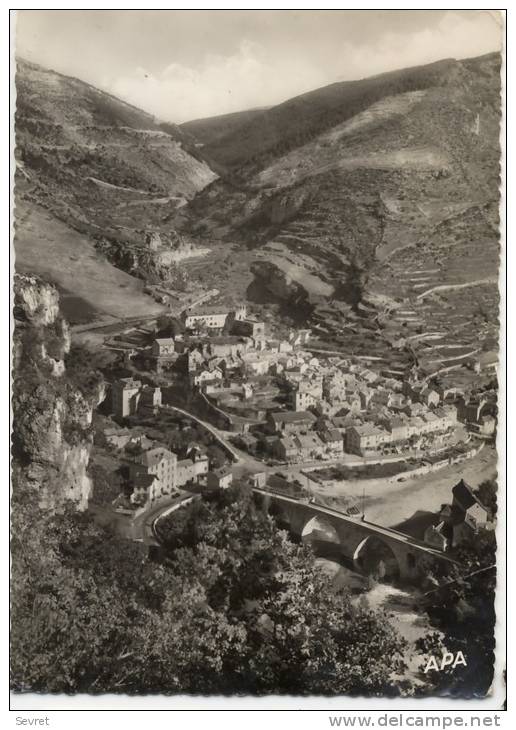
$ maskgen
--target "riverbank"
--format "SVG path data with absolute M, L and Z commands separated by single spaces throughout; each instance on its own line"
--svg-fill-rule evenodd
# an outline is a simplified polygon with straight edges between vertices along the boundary
M 340 499 L 343 505 L 349 504 L 350 500 L 362 504 L 368 520 L 386 527 L 393 527 L 416 537 L 421 537 L 409 531 L 418 522 L 418 532 L 423 526 L 421 516 L 435 513 L 445 503 L 451 501 L 451 489 L 462 478 L 474 488 L 483 481 L 496 478 L 497 470 L 497 454 L 492 445 L 486 445 L 477 455 L 465 462 L 446 466 L 436 472 L 411 478 L 409 472 L 402 475 L 407 478 L 402 482 L 375 479 L 355 482 L 349 481 L 337 482 L 330 486 L 318 485 L 313 486 L 312 491 L 320 497 L 322 502 L 329 500 L 337 507 Z

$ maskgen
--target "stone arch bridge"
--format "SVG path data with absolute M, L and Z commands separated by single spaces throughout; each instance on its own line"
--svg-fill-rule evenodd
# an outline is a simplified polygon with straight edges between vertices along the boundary
M 312 501 L 298 499 L 256 487 L 252 489 L 262 507 L 266 512 L 273 512 L 279 523 L 287 527 L 292 535 L 300 539 L 317 540 L 332 542 L 340 555 L 359 572 L 370 572 L 375 560 L 387 563 L 387 577 L 397 578 L 406 582 L 415 582 L 427 573 L 438 560 L 453 564 L 457 563 L 442 552 L 406 534 L 357 518 L 353 518 L 338 511 Z

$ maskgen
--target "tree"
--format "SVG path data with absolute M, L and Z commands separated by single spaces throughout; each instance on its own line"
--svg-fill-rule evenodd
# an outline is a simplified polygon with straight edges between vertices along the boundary
M 448 582 L 428 595 L 427 611 L 432 622 L 444 635 L 441 644 L 444 650 L 456 655 L 460 650 L 466 659 L 466 666 L 448 667 L 441 671 L 428 672 L 426 676 L 434 692 L 468 696 L 483 697 L 489 691 L 494 671 L 494 652 L 495 644 L 494 631 L 496 619 L 494 604 L 496 585 L 496 538 L 493 530 L 480 529 L 471 543 L 459 547 L 456 557 L 462 567 L 453 567 L 448 574 Z M 424 642 L 419 644 L 419 648 L 424 650 Z
M 167 522 L 168 548 L 159 562 L 150 561 L 139 545 L 120 539 L 98 528 L 89 517 L 67 509 L 59 516 L 35 508 L 33 491 L 18 480 L 13 504 L 12 655 L 12 685 L 15 689 L 50 692 L 203 693 L 396 693 L 394 674 L 403 668 L 402 652 L 405 645 L 381 614 L 351 605 L 347 596 L 335 594 L 317 569 L 311 552 L 291 542 L 272 520 L 256 508 L 250 490 L 237 484 L 207 502 L 195 503 Z

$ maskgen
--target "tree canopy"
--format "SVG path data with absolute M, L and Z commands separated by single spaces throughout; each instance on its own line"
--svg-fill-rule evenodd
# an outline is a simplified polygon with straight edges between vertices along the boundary
M 352 605 L 346 595 L 334 592 L 317 569 L 311 552 L 290 542 L 286 534 L 256 508 L 250 494 L 238 485 L 209 502 L 198 502 L 178 512 L 160 528 L 167 546 L 160 560 L 150 561 L 140 546 L 118 538 L 94 525 L 88 516 L 69 511 L 57 516 L 35 509 L 31 492 L 18 485 L 13 506 L 12 655 L 12 682 L 14 689 L 53 692 L 197 693 L 390 694 L 398 692 L 393 676 L 403 670 L 403 642 L 380 613 Z

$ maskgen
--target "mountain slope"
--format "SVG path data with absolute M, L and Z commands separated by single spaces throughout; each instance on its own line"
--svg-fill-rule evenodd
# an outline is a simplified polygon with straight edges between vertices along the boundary
M 18 255 L 16 264 L 25 271 L 33 271 L 44 275 L 64 291 L 70 293 L 70 278 L 80 259 L 78 249 L 87 254 L 90 265 L 82 269 L 80 289 L 86 294 L 85 301 L 98 312 L 108 314 L 139 309 L 143 314 L 160 309 L 152 299 L 142 294 L 142 283 L 133 277 L 122 277 L 94 246 L 130 252 L 143 246 L 147 229 L 159 230 L 164 239 L 177 237 L 175 231 L 167 220 L 174 211 L 217 177 L 195 149 L 187 135 L 174 125 L 161 123 L 148 114 L 86 83 L 19 59 L 16 76 L 16 183 L 15 190 L 17 209 L 15 249 Z M 41 223 L 36 232 L 31 224 L 35 219 Z M 119 282 L 120 292 L 113 289 L 112 281 Z M 140 260 L 132 252 L 129 260 Z
M 238 128 L 206 145 L 206 150 L 214 159 L 230 168 L 238 168 L 252 166 L 256 169 L 263 167 L 268 161 L 312 139 L 323 132 L 355 116 L 369 107 L 385 98 L 396 94 L 430 89 L 452 83 L 463 70 L 461 63 L 450 58 L 428 65 L 395 71 L 356 81 L 339 82 L 301 95 L 276 106 L 245 122 Z
M 203 161 L 191 156 L 183 146 L 187 138 L 177 126 L 166 125 L 167 131 L 150 115 L 110 95 L 83 82 L 23 61 L 18 61 L 16 78 L 17 98 L 16 118 L 17 152 L 27 172 L 43 171 L 47 177 L 57 180 L 64 174 L 75 176 L 75 183 L 92 178 L 126 189 L 146 193 L 190 196 L 213 180 L 215 176 Z
M 231 134 L 238 130 L 242 125 L 249 122 L 263 113 L 267 108 L 259 108 L 249 110 L 193 120 L 180 125 L 181 130 L 191 135 L 200 143 L 204 145 L 208 144 L 212 144 L 226 135 Z
M 285 297 L 299 288 L 289 286 L 292 281 L 306 290 L 307 305 L 302 311 L 324 332 L 333 316 L 327 340 L 334 343 L 345 322 L 351 323 L 342 342 L 356 351 L 370 354 L 384 349 L 378 334 L 378 306 L 400 309 L 388 338 L 401 342 L 414 328 L 433 330 L 432 319 L 466 345 L 479 334 L 467 311 L 475 290 L 460 289 L 464 317 L 458 315 L 452 330 L 446 302 L 428 302 L 419 296 L 436 285 L 455 286 L 495 279 L 498 267 L 499 137 L 500 111 L 500 57 L 493 54 L 475 59 L 442 62 L 358 82 L 332 85 L 271 109 L 205 149 L 220 161 L 238 169 L 241 185 L 222 179 L 205 188 L 181 214 L 182 224 L 196 235 L 214 237 L 253 251 L 255 282 L 248 295 L 265 297 L 279 292 L 278 277 L 282 278 Z M 487 341 L 496 327 L 496 286 L 494 297 L 487 293 L 489 326 L 484 333 Z M 292 311 L 300 312 L 298 298 Z M 367 310 L 372 321 L 367 325 Z

